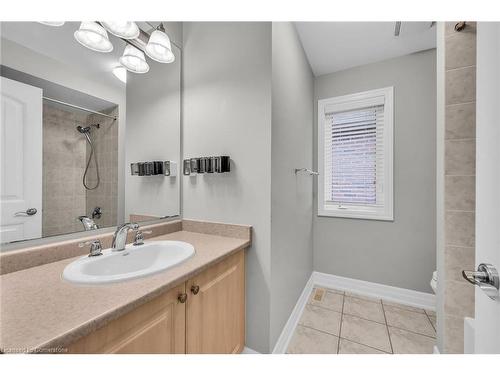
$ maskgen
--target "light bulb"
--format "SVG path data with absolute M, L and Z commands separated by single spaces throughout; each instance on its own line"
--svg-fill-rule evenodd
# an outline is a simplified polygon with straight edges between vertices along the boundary
M 159 30 L 155 30 L 151 35 L 145 50 L 147 55 L 152 59 L 158 62 L 163 63 L 170 63 L 174 61 L 175 57 L 171 50 L 171 43 L 169 38 L 167 34 Z
M 59 27 L 64 25 L 65 22 L 63 21 L 39 21 L 39 23 L 48 26 Z
M 112 72 L 121 82 L 126 83 L 127 81 L 127 69 L 123 66 L 118 66 L 114 68 Z
M 101 26 L 95 22 L 82 22 L 80 26 L 79 30 L 75 31 L 74 36 L 77 41 L 84 46 L 92 50 L 99 52 L 109 52 L 113 50 L 113 46 L 109 40 L 106 30 Z
M 138 37 L 140 33 L 139 29 L 135 22 L 129 21 L 105 21 L 101 22 L 101 23 L 107 31 L 116 36 L 125 39 L 134 39 Z
M 122 56 L 119 60 L 120 64 L 124 66 L 128 71 L 135 73 L 145 73 L 149 71 L 149 66 L 147 63 L 143 52 L 131 45 L 127 45 Z

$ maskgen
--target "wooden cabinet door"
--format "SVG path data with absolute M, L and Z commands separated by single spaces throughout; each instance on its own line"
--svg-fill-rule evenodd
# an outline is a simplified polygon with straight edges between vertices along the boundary
M 186 285 L 186 291 L 188 295 L 186 317 L 186 350 L 188 354 L 201 353 L 239 353 L 243 350 L 245 341 L 245 285 L 244 262 L 244 251 L 242 250 L 206 270 L 188 281 Z
M 76 342 L 69 347 L 69 353 L 121 353 L 125 354 L 144 353 L 185 353 L 185 325 L 186 303 L 180 303 L 177 296 L 185 292 L 185 283 L 146 303 Z

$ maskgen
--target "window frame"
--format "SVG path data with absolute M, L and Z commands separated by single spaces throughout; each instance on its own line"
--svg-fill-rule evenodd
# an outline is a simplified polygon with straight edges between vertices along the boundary
M 318 202 L 318 209 L 317 216 L 364 219 L 390 221 L 394 221 L 394 214 L 393 210 L 394 202 L 393 192 L 394 188 L 393 171 L 393 146 L 394 90 L 393 86 L 383 88 L 318 100 L 318 117 L 317 121 L 318 151 L 318 171 L 319 171 L 317 192 Z M 324 138 L 325 130 L 325 113 L 328 107 L 329 112 L 361 108 L 366 107 L 367 103 L 374 103 L 382 101 L 384 108 L 384 127 L 383 131 L 384 141 L 384 176 L 382 184 L 384 199 L 383 209 L 377 209 L 372 206 L 355 204 L 345 205 L 330 204 L 325 201 L 325 162 L 324 158 L 325 148 L 325 142 Z

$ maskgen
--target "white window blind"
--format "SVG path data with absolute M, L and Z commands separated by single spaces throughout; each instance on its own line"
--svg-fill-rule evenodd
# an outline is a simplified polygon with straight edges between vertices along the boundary
M 318 184 L 318 214 L 322 216 L 331 216 L 388 220 L 393 220 L 392 170 L 393 166 L 392 142 L 393 118 L 392 112 L 393 88 L 388 88 L 320 100 L 318 104 L 318 158 L 320 173 Z
M 377 176 L 383 176 L 384 160 L 383 152 L 384 148 L 383 126 L 384 122 L 384 105 L 379 105 L 371 107 L 341 112 L 332 112 L 325 114 L 325 177 L 325 201 L 341 205 L 346 204 L 378 205 L 383 204 L 383 194 L 377 194 L 384 188 Z

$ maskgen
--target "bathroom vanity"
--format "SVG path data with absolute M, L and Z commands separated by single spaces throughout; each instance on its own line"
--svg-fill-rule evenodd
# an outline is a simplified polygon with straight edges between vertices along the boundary
M 150 276 L 122 282 L 94 285 L 73 284 L 63 279 L 61 275 L 66 266 L 79 258 L 71 258 L 3 274 L 0 278 L 1 287 L 0 348 L 3 352 L 80 353 L 238 353 L 242 351 L 245 343 L 245 251 L 251 244 L 251 228 L 247 226 L 212 223 L 183 220 L 144 228 L 154 230 L 145 243 L 156 241 L 181 241 L 192 244 L 196 254 L 177 266 Z M 36 256 L 36 249 L 26 249 L 32 256 Z M 53 252 L 58 251 L 55 244 Z
M 244 344 L 244 251 L 239 251 L 178 286 L 174 287 L 161 295 L 72 344 L 68 348 L 68 353 L 190 353 L 238 353 L 242 351 Z

